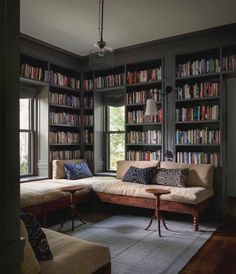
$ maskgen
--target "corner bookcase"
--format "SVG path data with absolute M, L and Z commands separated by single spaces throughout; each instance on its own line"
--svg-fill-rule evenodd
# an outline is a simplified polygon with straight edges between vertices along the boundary
M 163 147 L 163 97 L 158 93 L 163 91 L 163 80 L 162 59 L 141 63 L 126 65 L 126 96 L 125 100 L 126 118 L 126 160 L 158 160 L 162 159 Z M 158 114 L 154 116 L 144 116 L 145 110 L 146 100 L 150 98 L 156 99 L 157 103 Z
M 221 69 L 220 54 L 220 48 L 195 53 L 180 55 L 176 56 L 176 73 L 175 116 L 175 151 L 176 161 L 182 163 L 196 163 L 194 164 L 211 163 L 216 167 L 220 167 L 221 124 L 221 102 L 220 98 L 221 92 L 220 73 Z

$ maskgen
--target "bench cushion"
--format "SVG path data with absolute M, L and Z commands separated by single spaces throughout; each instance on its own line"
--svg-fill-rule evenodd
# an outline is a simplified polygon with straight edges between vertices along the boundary
M 155 198 L 152 194 L 146 192 L 145 189 L 150 188 L 171 190 L 171 194 L 161 196 L 161 199 L 168 201 L 172 201 L 190 204 L 197 204 L 211 197 L 214 193 L 212 189 L 207 189 L 204 187 L 187 187 L 183 188 L 167 186 L 155 185 L 144 185 L 136 183 L 122 182 L 121 180 L 116 182 L 103 182 L 94 184 L 92 187 L 95 192 L 105 193 L 110 194 L 128 196 L 147 198 Z
M 160 167 L 163 168 L 170 169 L 187 168 L 189 169 L 188 176 L 186 182 L 186 186 L 196 186 L 205 187 L 209 189 L 213 189 L 213 165 L 209 164 L 185 164 L 172 162 L 166 161 L 162 161 L 164 162 L 160 162 Z
M 46 274 L 63 274 L 67 273 L 72 274 L 90 274 L 94 272 L 101 267 L 109 263 L 111 258 L 109 248 L 105 246 L 65 235 L 48 229 L 44 229 L 53 255 L 53 260 L 49 261 L 44 261 L 40 262 L 41 269 L 41 273 Z
M 72 160 L 53 160 L 52 165 L 52 171 L 53 169 L 52 175 L 53 179 L 62 179 L 66 178 L 64 168 L 64 164 L 67 163 L 74 163 L 74 164 L 76 163 L 87 162 L 83 159 L 74 159 Z

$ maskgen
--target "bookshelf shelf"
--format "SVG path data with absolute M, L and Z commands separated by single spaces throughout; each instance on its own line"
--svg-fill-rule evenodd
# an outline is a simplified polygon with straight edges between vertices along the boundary
M 202 121 L 187 121 L 179 122 L 175 122 L 176 125 L 181 124 L 207 124 L 216 123 L 220 123 L 220 120 L 206 120 Z
M 73 128 L 79 128 L 80 126 L 79 125 L 75 125 L 61 124 L 49 124 L 49 126 L 54 127 L 62 127 L 66 128 L 64 127 Z
M 59 89 L 67 91 L 72 91 L 77 93 L 81 91 L 80 89 L 75 89 L 70 87 L 66 87 L 61 85 L 58 85 L 50 83 L 49 84 L 50 87 Z
M 22 77 L 20 77 L 20 82 L 33 85 L 36 86 L 44 86 L 48 85 L 48 83 L 44 81 L 41 81 L 28 78 Z
M 94 89 L 94 92 L 110 92 L 120 90 L 125 90 L 125 86 L 123 84 L 122 86 L 118 86 L 105 88 L 100 88 Z
M 131 107 L 140 106 L 144 106 L 145 108 L 146 104 L 147 103 L 137 103 L 135 104 L 126 104 L 126 107 Z M 162 102 L 158 102 L 155 104 L 159 105 L 162 105 Z
M 52 143 L 48 145 L 51 146 L 78 146 L 81 144 L 79 143 L 68 144 L 66 143 L 64 144 L 60 143 Z
M 76 107 L 69 106 L 65 105 L 55 104 L 50 103 L 49 106 L 52 107 L 58 108 L 67 109 L 73 110 L 80 111 L 80 108 Z
M 220 96 L 210 96 L 212 97 L 208 96 L 210 97 L 193 98 L 185 99 L 176 99 L 175 102 L 177 103 L 188 102 L 203 101 L 207 101 L 216 100 L 220 100 Z
M 192 75 L 183 77 L 176 77 L 175 80 L 178 81 L 184 81 L 194 79 L 209 78 L 219 77 L 220 76 L 220 72 L 215 72 L 217 73 L 209 73 L 196 75 Z
M 219 144 L 175 144 L 175 146 L 184 147 L 194 147 L 192 146 L 197 147 L 217 147 L 215 146 L 219 147 L 221 145 Z
M 136 83 L 127 84 L 126 86 L 129 87 L 133 87 L 146 86 L 160 84 L 162 84 L 162 80 L 155 80 L 153 81 L 148 81 Z
M 154 147 L 152 146 L 158 147 L 156 146 L 160 147 L 163 145 L 161 144 L 154 144 L 140 143 L 132 144 L 134 143 L 130 144 L 132 143 L 126 143 L 126 146 L 140 146 L 149 147 L 147 146 Z
M 135 126 L 133 127 L 138 126 L 160 126 L 163 124 L 161 123 L 137 123 L 129 124 L 131 123 L 126 123 L 126 126 L 131 126 L 131 127 Z

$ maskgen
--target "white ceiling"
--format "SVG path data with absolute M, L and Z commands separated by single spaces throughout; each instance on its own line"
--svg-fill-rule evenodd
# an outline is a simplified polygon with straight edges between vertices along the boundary
M 236 22 L 236 0 L 105 0 L 104 9 L 104 40 L 115 49 L 150 41 L 214 27 Z M 77 54 L 82 55 L 87 55 L 92 45 L 99 40 L 97 28 L 98 28 L 98 4 L 99 0 L 21 0 L 21 32 L 25 34 Z

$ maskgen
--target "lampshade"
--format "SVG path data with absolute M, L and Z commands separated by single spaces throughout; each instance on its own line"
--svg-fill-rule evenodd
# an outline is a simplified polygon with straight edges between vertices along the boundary
M 110 69 L 111 68 L 114 66 L 114 58 L 113 49 L 105 45 L 104 47 L 99 46 L 99 42 L 95 44 L 94 44 L 93 48 L 90 50 L 89 55 L 89 66 L 91 69 L 98 70 Z
M 147 99 L 146 104 L 145 116 L 146 115 L 156 115 L 158 114 L 157 109 L 156 100 L 152 99 Z

